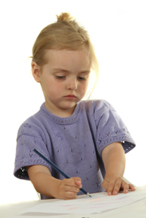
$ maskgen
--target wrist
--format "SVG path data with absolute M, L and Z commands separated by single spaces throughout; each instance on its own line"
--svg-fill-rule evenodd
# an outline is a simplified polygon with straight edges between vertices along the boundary
M 112 178 L 123 178 L 123 175 L 122 174 L 110 173 L 106 173 L 105 176 L 104 181 L 105 179 L 108 183 Z
M 58 199 L 61 199 L 60 192 L 60 186 L 62 181 L 53 177 L 52 178 L 52 179 L 49 190 L 51 197 Z

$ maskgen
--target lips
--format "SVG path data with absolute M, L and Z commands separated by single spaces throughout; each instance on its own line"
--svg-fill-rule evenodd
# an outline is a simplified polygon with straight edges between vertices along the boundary
M 66 95 L 68 96 L 64 96 L 67 97 L 77 97 L 73 95 Z
M 66 96 L 65 97 L 65 98 L 70 99 L 75 99 L 77 97 L 74 95 L 68 95 Z

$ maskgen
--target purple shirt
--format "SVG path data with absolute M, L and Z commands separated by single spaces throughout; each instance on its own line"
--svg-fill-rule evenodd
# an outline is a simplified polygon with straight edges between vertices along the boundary
M 126 153 L 135 147 L 135 143 L 131 137 L 126 127 L 117 113 L 109 103 L 103 100 L 90 100 L 88 101 L 82 101 L 78 103 L 73 113 L 70 117 L 64 118 L 59 117 L 52 114 L 45 108 L 45 104 L 43 104 L 38 112 L 26 120 L 20 127 L 18 133 L 14 174 L 17 178 L 29 180 L 29 178 L 27 173 L 26 166 L 35 165 L 43 165 L 48 167 L 51 172 L 52 176 L 59 179 L 63 179 L 64 177 L 54 169 L 33 151 L 34 148 L 41 152 L 45 157 L 49 159 L 54 163 L 66 174 L 70 177 L 81 177 L 83 187 L 87 192 L 91 193 L 103 191 L 102 183 L 105 173 L 101 155 L 104 148 L 111 143 L 116 142 L 121 142 Z M 82 192 L 78 193 L 82 195 Z

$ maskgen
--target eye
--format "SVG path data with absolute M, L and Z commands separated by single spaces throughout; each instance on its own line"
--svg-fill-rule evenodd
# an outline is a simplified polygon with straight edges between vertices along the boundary
M 82 77 L 78 77 L 79 80 L 86 80 L 86 78 Z
M 57 79 L 64 79 L 66 77 L 64 76 L 56 76 Z

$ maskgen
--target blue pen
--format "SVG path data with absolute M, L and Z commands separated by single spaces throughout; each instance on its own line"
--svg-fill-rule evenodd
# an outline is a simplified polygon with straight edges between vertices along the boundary
M 62 171 L 52 162 L 49 160 L 44 156 L 36 149 L 33 149 L 33 151 L 43 158 L 46 162 L 47 162 L 55 169 L 59 172 L 66 178 L 71 178 L 69 177 Z M 89 196 L 90 197 L 92 197 L 89 193 L 82 188 L 80 190 L 85 194 Z

